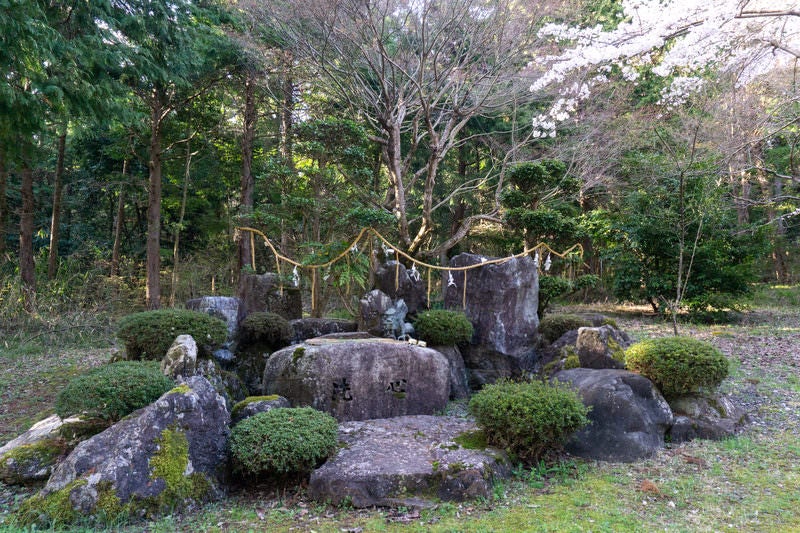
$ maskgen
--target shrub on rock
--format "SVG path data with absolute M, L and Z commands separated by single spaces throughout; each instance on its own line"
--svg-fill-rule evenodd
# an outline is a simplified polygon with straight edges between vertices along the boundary
M 289 321 L 279 314 L 271 312 L 255 312 L 250 314 L 239 324 L 238 337 L 239 343 L 241 347 L 261 346 L 268 346 L 272 351 L 288 345 L 292 337 L 293 332 Z
M 628 369 L 641 374 L 650 379 L 659 389 L 665 397 L 674 397 L 704 389 L 716 389 L 728 375 L 729 369 L 728 362 L 724 355 L 709 343 L 689 337 L 678 336 L 650 339 L 631 345 L 625 352 L 625 362 Z
M 280 474 L 293 472 L 302 473 L 310 471 L 323 461 L 336 449 L 338 425 L 335 419 L 327 414 L 308 407 L 303 408 L 279 408 L 257 414 L 242 421 L 232 428 L 229 442 L 234 468 L 243 474 L 256 476 L 262 474 L 276 473 Z
M 58 415 L 63 418 L 78 415 L 91 419 L 97 418 L 111 422 L 119 420 L 130 413 L 151 403 L 173 387 L 173 381 L 161 373 L 159 363 L 154 361 L 121 361 L 92 369 L 70 381 L 57 397 L 55 409 Z
M 582 327 L 591 327 L 592 323 L 588 320 L 577 315 L 571 314 L 555 314 L 546 316 L 540 321 L 538 330 L 540 334 L 548 343 L 552 343 L 559 339 L 564 334 L 572 330 L 576 330 Z
M 430 310 L 419 313 L 414 322 L 415 333 L 418 337 L 433 346 L 446 346 L 469 343 L 474 333 L 473 326 L 464 313 L 447 310 Z
M 124 343 L 128 359 L 162 360 L 178 335 L 192 335 L 198 346 L 199 355 L 211 356 L 214 348 L 222 345 L 227 337 L 227 326 L 224 321 L 201 312 L 171 309 L 135 313 L 124 317 L 120 320 L 117 334 L 119 339 Z
M 520 382 L 502 381 L 485 387 L 470 399 L 469 409 L 485 432 L 489 443 L 504 448 L 526 462 L 536 460 L 548 450 L 562 446 L 570 436 L 588 422 L 588 409 L 573 389 L 561 384 L 544 382 Z

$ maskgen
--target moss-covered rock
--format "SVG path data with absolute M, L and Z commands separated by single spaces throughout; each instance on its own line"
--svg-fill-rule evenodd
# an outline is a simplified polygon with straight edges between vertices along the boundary
M 0 456 L 0 481 L 9 485 L 27 485 L 45 481 L 50 475 L 58 459 L 67 451 L 68 445 L 64 439 L 56 437 L 51 437 L 16 447 Z
M 229 415 L 222 399 L 207 380 L 199 376 L 188 378 L 185 385 L 173 388 L 150 405 L 79 445 L 55 469 L 44 489 L 21 508 L 16 521 L 21 525 L 65 525 L 80 521 L 105 524 L 122 519 L 127 515 L 152 517 L 175 508 L 198 504 L 222 495 L 222 479 L 226 470 Z

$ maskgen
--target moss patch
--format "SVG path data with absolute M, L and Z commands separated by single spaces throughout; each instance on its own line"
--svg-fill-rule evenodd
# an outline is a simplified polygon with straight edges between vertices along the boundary
M 453 440 L 463 448 L 468 449 L 483 450 L 488 446 L 486 435 L 483 430 L 475 430 L 462 433 L 455 437 Z
M 187 384 L 183 383 L 175 387 L 168 391 L 168 394 L 184 394 L 188 393 L 192 390 L 191 389 Z
M 74 488 L 88 484 L 85 479 L 79 479 L 72 482 L 60 490 L 44 496 L 38 493 L 22 503 L 13 518 L 16 525 L 25 527 L 33 525 L 49 528 L 55 528 L 74 523 L 80 516 L 70 503 L 70 493 Z
M 157 502 L 153 502 L 159 508 L 172 508 L 187 499 L 199 501 L 206 499 L 210 491 L 210 483 L 202 473 L 185 474 L 189 465 L 189 445 L 185 433 L 176 428 L 169 428 L 162 431 L 160 438 L 156 442 L 160 449 L 150 458 L 151 480 L 163 479 L 166 484 L 166 488 L 159 496 Z

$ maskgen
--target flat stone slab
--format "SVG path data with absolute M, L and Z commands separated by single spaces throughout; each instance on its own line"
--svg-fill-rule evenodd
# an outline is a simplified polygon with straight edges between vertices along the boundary
M 465 449 L 453 440 L 461 434 L 478 430 L 474 422 L 463 418 L 421 415 L 340 423 L 339 430 L 340 449 L 336 455 L 312 473 L 308 490 L 313 499 L 338 504 L 347 502 L 356 507 L 385 506 L 421 506 L 433 500 L 460 501 L 477 498 L 491 498 L 493 481 L 510 476 L 510 465 L 504 453 L 491 448 L 481 450 Z

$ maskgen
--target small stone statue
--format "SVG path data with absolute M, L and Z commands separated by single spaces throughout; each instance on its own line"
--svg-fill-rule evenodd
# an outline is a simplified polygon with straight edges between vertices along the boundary
M 401 298 L 396 301 L 390 308 L 385 311 L 382 321 L 384 328 L 384 334 L 389 337 L 399 340 L 407 340 L 414 332 L 413 326 L 405 320 L 408 310 L 405 301 Z

